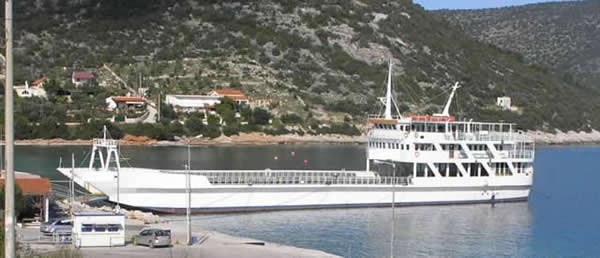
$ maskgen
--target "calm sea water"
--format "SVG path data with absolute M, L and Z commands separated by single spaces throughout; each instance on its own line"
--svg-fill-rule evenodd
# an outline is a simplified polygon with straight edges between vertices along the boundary
M 538 149 L 536 154 L 534 187 L 529 202 L 489 205 L 465 205 L 397 208 L 395 223 L 395 254 L 402 256 L 600 256 L 600 178 L 600 147 L 557 147 Z M 391 212 L 390 208 L 366 208 L 362 209 L 345 209 L 288 211 L 194 216 L 194 226 L 236 235 L 296 246 L 316 249 L 348 257 L 389 257 L 389 251 Z M 207 147 L 192 148 L 192 168 L 197 169 L 252 169 L 275 168 L 364 169 L 364 146 L 354 145 L 273 145 L 275 146 Z M 90 147 L 52 147 L 16 146 L 16 170 L 33 172 L 55 179 L 65 179 L 54 171 L 62 155 L 64 165 L 70 165 L 70 155 L 74 152 L 78 166 Z M 130 165 L 157 168 L 182 168 L 186 161 L 187 151 L 185 147 L 123 147 L 122 152 L 129 159 Z M 172 215 L 170 219 L 183 219 Z

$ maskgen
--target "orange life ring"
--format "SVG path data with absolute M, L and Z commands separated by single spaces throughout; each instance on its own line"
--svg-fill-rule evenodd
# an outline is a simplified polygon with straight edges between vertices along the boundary
M 420 153 L 419 155 L 419 151 L 415 151 L 415 157 L 419 157 Z

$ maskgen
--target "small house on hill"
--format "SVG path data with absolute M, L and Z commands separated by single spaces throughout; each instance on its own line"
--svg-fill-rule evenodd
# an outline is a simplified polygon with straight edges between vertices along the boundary
M 208 93 L 208 95 L 213 96 L 217 96 L 220 98 L 226 97 L 230 98 L 236 102 L 238 104 L 246 104 L 250 103 L 248 98 L 242 91 L 233 89 L 217 89 L 219 90 L 214 90 Z
M 41 79 L 36 80 L 32 83 L 32 87 L 41 87 L 39 88 L 43 87 L 43 86 L 48 80 L 48 78 L 44 76 L 45 77 L 39 78 Z
M 116 109 L 125 110 L 134 110 L 145 109 L 145 98 L 141 97 L 121 96 L 112 96 L 107 98 L 106 97 L 107 110 L 112 111 Z
M 27 81 L 26 80 L 25 85 L 14 86 L 14 89 L 18 97 L 25 98 L 37 97 L 46 98 L 47 96 L 45 89 L 43 87 L 39 86 L 39 82 L 37 86 L 30 87 Z
M 79 71 L 77 72 L 73 72 L 72 75 L 72 82 L 75 86 L 79 86 L 85 83 L 94 79 L 94 75 L 90 72 L 84 71 Z

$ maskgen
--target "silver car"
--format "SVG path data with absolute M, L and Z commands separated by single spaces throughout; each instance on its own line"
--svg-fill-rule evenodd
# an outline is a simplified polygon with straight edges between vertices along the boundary
M 137 234 L 134 238 L 134 245 L 146 245 L 152 248 L 160 246 L 171 246 L 171 230 L 155 229 L 150 229 L 144 229 Z
M 48 235 L 58 234 L 63 235 L 70 235 L 72 231 L 73 225 L 72 221 L 67 219 L 59 219 L 48 223 L 42 223 L 40 226 L 40 230 L 43 234 Z

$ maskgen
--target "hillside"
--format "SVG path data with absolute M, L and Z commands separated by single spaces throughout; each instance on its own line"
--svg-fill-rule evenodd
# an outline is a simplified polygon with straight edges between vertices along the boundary
M 297 113 L 304 119 L 316 119 L 322 121 L 339 121 L 350 118 L 356 123 L 364 123 L 366 112 L 376 113 L 379 109 L 375 98 L 383 94 L 387 58 L 392 56 L 395 72 L 395 86 L 402 111 L 418 113 L 438 112 L 450 85 L 459 80 L 464 86 L 460 89 L 452 112 L 461 119 L 503 120 L 517 122 L 525 129 L 587 130 L 600 127 L 600 115 L 596 90 L 579 86 L 562 73 L 526 62 L 521 55 L 473 40 L 443 19 L 426 11 L 409 0 L 385 2 L 375 0 L 331 1 L 249 1 L 231 2 L 215 1 L 133 0 L 15 1 L 16 81 L 31 80 L 43 75 L 65 81 L 68 69 L 97 68 L 106 63 L 131 85 L 137 85 L 139 74 L 143 75 L 143 87 L 149 87 L 153 99 L 159 92 L 195 94 L 222 87 L 242 88 L 251 97 L 266 97 L 280 99 L 280 105 L 271 110 L 276 114 Z M 496 96 L 509 95 L 519 112 L 502 111 L 495 106 Z
M 548 65 L 560 71 L 567 71 L 575 75 L 575 79 L 586 85 L 594 87 L 600 86 L 600 26 L 600 1 L 584 1 L 562 2 L 535 4 L 515 7 L 475 10 L 446 10 L 438 12 L 454 24 L 461 26 L 467 34 L 479 40 L 499 46 L 523 54 L 529 62 Z M 567 74 L 566 79 L 572 80 Z

